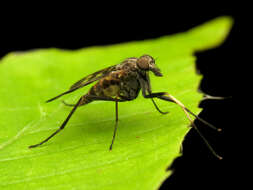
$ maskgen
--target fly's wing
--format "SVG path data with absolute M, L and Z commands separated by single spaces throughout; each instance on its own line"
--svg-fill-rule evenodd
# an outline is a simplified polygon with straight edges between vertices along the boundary
M 70 90 L 75 90 L 82 87 L 87 85 L 102 78 L 108 74 L 109 73 L 116 70 L 116 65 L 114 65 L 96 72 L 85 77 L 73 84 L 70 88 Z
M 64 95 L 72 92 L 93 82 L 94 82 L 102 78 L 111 72 L 116 70 L 116 65 L 114 65 L 96 72 L 85 77 L 73 84 L 68 91 L 64 92 L 57 96 L 46 101 L 46 102 L 50 102 Z

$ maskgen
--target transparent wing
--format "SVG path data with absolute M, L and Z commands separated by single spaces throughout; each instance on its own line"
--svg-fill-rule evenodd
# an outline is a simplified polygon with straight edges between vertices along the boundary
M 114 65 L 96 72 L 85 77 L 73 84 L 70 88 L 70 90 L 75 89 L 75 90 L 82 87 L 87 85 L 102 78 L 108 74 L 109 73 L 116 70 L 116 65 Z
M 64 95 L 72 92 L 80 88 L 85 86 L 98 80 L 104 77 L 111 72 L 116 70 L 116 65 L 114 65 L 98 71 L 89 75 L 86 76 L 72 85 L 69 90 L 62 93 L 57 96 L 46 101 L 46 102 L 50 102 Z

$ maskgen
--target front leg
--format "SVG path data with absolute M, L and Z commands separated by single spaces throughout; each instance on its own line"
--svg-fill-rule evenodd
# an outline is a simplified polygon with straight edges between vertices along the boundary
M 212 147 L 208 142 L 205 137 L 201 134 L 197 127 L 194 123 L 189 114 L 193 115 L 197 119 L 205 124 L 211 128 L 217 130 L 217 131 L 221 131 L 221 129 L 215 127 L 206 121 L 196 115 L 187 108 L 185 107 L 183 103 L 182 103 L 174 97 L 168 93 L 164 92 L 160 92 L 158 93 L 153 93 L 149 95 L 146 95 L 143 97 L 148 98 L 158 98 L 163 100 L 168 101 L 175 103 L 181 107 L 191 124 L 191 125 L 197 132 L 203 140 L 207 146 L 214 156 L 215 156 L 219 159 L 222 159 L 222 157 L 217 154 Z
M 149 96 L 150 95 L 152 94 L 150 80 L 149 81 L 149 77 L 147 74 L 146 78 L 147 76 L 146 80 L 145 80 L 141 78 L 140 77 L 139 81 L 141 85 L 142 90 L 142 94 L 145 98 L 147 97 L 146 93 L 148 92 Z M 152 101 L 152 102 L 159 113 L 164 114 L 166 114 L 170 112 L 165 112 L 161 111 L 155 102 L 153 98 L 154 97 L 150 97 Z
M 159 92 L 157 93 L 153 93 L 149 95 L 143 96 L 146 98 L 158 98 L 163 100 L 168 101 L 175 103 L 181 107 L 186 114 L 190 121 L 191 121 L 190 116 L 189 118 L 189 114 L 193 115 L 194 117 L 200 121 L 205 124 L 209 127 L 218 131 L 221 131 L 221 129 L 217 128 L 211 124 L 201 118 L 195 114 L 187 108 L 185 107 L 183 103 L 182 103 L 174 97 L 168 93 L 166 92 Z

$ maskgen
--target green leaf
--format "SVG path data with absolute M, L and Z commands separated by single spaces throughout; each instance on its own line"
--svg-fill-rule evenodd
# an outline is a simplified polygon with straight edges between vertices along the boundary
M 72 108 L 64 106 L 59 100 L 46 104 L 46 100 L 68 89 L 70 85 L 86 75 L 108 66 L 120 63 L 124 58 L 149 54 L 157 59 L 157 64 L 162 71 L 164 78 L 151 76 L 152 87 L 154 92 L 167 91 L 181 101 L 195 113 L 199 113 L 198 103 L 202 95 L 196 92 L 201 76 L 196 75 L 194 67 L 195 59 L 193 53 L 198 50 L 203 50 L 220 45 L 226 37 L 232 25 L 232 19 L 228 17 L 220 17 L 183 33 L 143 41 L 139 41 L 106 46 L 91 47 L 74 51 L 55 49 L 42 49 L 25 52 L 13 52 L 4 57 L 0 63 L 0 189 L 59 189 L 63 190 L 78 189 L 116 189 L 127 190 L 141 189 L 150 190 L 157 189 L 160 185 L 171 173 L 165 170 L 179 154 L 180 146 L 184 137 L 189 130 L 188 125 L 189 123 L 181 109 L 177 105 L 167 102 L 156 100 L 163 111 L 170 111 L 168 115 L 162 115 L 156 111 L 151 101 L 144 98 L 140 95 L 136 100 L 119 104 L 119 126 L 113 150 L 109 151 L 115 121 L 115 104 L 111 102 L 94 102 L 77 110 L 64 130 L 42 146 L 34 149 L 28 149 L 28 146 L 39 142 L 47 137 L 56 130 Z M 72 103 L 77 101 L 79 97 L 88 91 L 89 86 L 61 98 Z

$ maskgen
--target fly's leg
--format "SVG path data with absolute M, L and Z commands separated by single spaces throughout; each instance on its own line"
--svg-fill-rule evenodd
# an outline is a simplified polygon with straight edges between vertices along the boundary
M 109 150 L 112 150 L 112 148 L 115 138 L 118 125 L 118 101 L 115 101 L 115 112 L 116 116 L 115 121 L 114 131 L 112 140 Z
M 155 102 L 153 98 L 151 98 L 152 101 L 154 105 L 158 112 L 162 114 L 166 114 L 170 112 L 165 112 L 161 111 Z
M 65 102 L 62 102 L 66 105 L 69 106 L 73 106 L 73 108 L 67 117 L 58 130 L 57 130 L 47 138 L 39 143 L 34 145 L 29 146 L 29 148 L 34 148 L 39 146 L 45 143 L 62 130 L 63 130 L 66 125 L 73 114 L 77 108 L 77 107 L 88 104 L 89 103 L 93 101 L 115 101 L 116 103 L 116 122 L 115 124 L 113 137 L 112 142 L 110 146 L 110 151 L 112 148 L 112 146 L 115 139 L 118 123 L 118 102 L 122 102 L 127 100 L 122 99 L 118 99 L 109 97 L 101 97 L 93 95 L 90 95 L 88 94 L 81 97 L 76 104 L 69 104 Z
M 217 131 L 221 131 L 221 129 L 215 127 L 209 123 L 199 117 L 192 112 L 187 108 L 178 100 L 174 97 L 168 93 L 164 92 L 161 92 L 157 93 L 152 93 L 143 97 L 148 98 L 155 98 L 155 97 L 163 100 L 168 101 L 175 103 L 181 107 L 189 121 L 190 121 L 191 125 L 197 132 L 203 140 L 214 156 L 215 156 L 219 159 L 222 159 L 222 157 L 217 154 L 205 138 L 200 132 L 197 127 L 194 123 L 189 114 L 190 114 L 197 118 L 197 119 L 205 124 L 211 128 L 217 130 Z
M 109 97 L 102 97 L 91 95 L 87 95 L 86 97 L 93 101 L 97 100 L 98 101 L 113 101 L 122 102 L 127 100 L 122 100 Z M 62 103 L 67 106 L 74 107 L 75 105 L 76 104 L 72 104 L 68 103 L 63 100 Z M 80 103 L 79 107 L 80 106 L 85 105 L 85 103 Z
M 114 130 L 112 141 L 110 146 L 109 150 L 113 150 L 112 149 L 116 135 L 118 124 L 118 103 L 120 100 L 108 97 L 100 97 L 89 95 L 91 96 L 88 96 L 94 100 L 112 101 L 115 101 L 115 112 L 116 116 Z M 69 104 L 64 101 L 61 101 L 65 104 L 63 105 L 70 106 L 76 106 L 73 104 Z
M 29 146 L 29 148 L 34 148 L 39 146 L 45 143 L 46 142 L 62 130 L 63 130 L 66 125 L 73 114 L 79 105 L 84 102 L 88 102 L 86 104 L 90 102 L 91 101 L 87 101 L 87 100 L 84 95 L 83 97 L 81 97 L 75 105 L 74 107 L 69 114 L 65 120 L 62 124 L 59 129 L 58 129 L 52 134 L 47 138 L 41 142 L 37 144 Z
M 63 99 L 62 103 L 66 106 L 74 107 L 75 105 L 76 104 L 72 104 L 66 103 Z M 80 104 L 79 106 L 81 106 Z
M 142 90 L 142 94 L 145 98 L 146 97 L 146 93 L 148 93 L 150 95 L 152 94 L 150 80 L 148 74 L 146 80 L 146 81 L 142 79 L 139 79 L 140 84 L 141 84 Z M 154 105 L 157 111 L 162 114 L 166 114 L 170 112 L 165 112 L 161 111 L 155 102 L 153 98 L 154 97 L 150 97 L 152 101 L 152 102 Z

